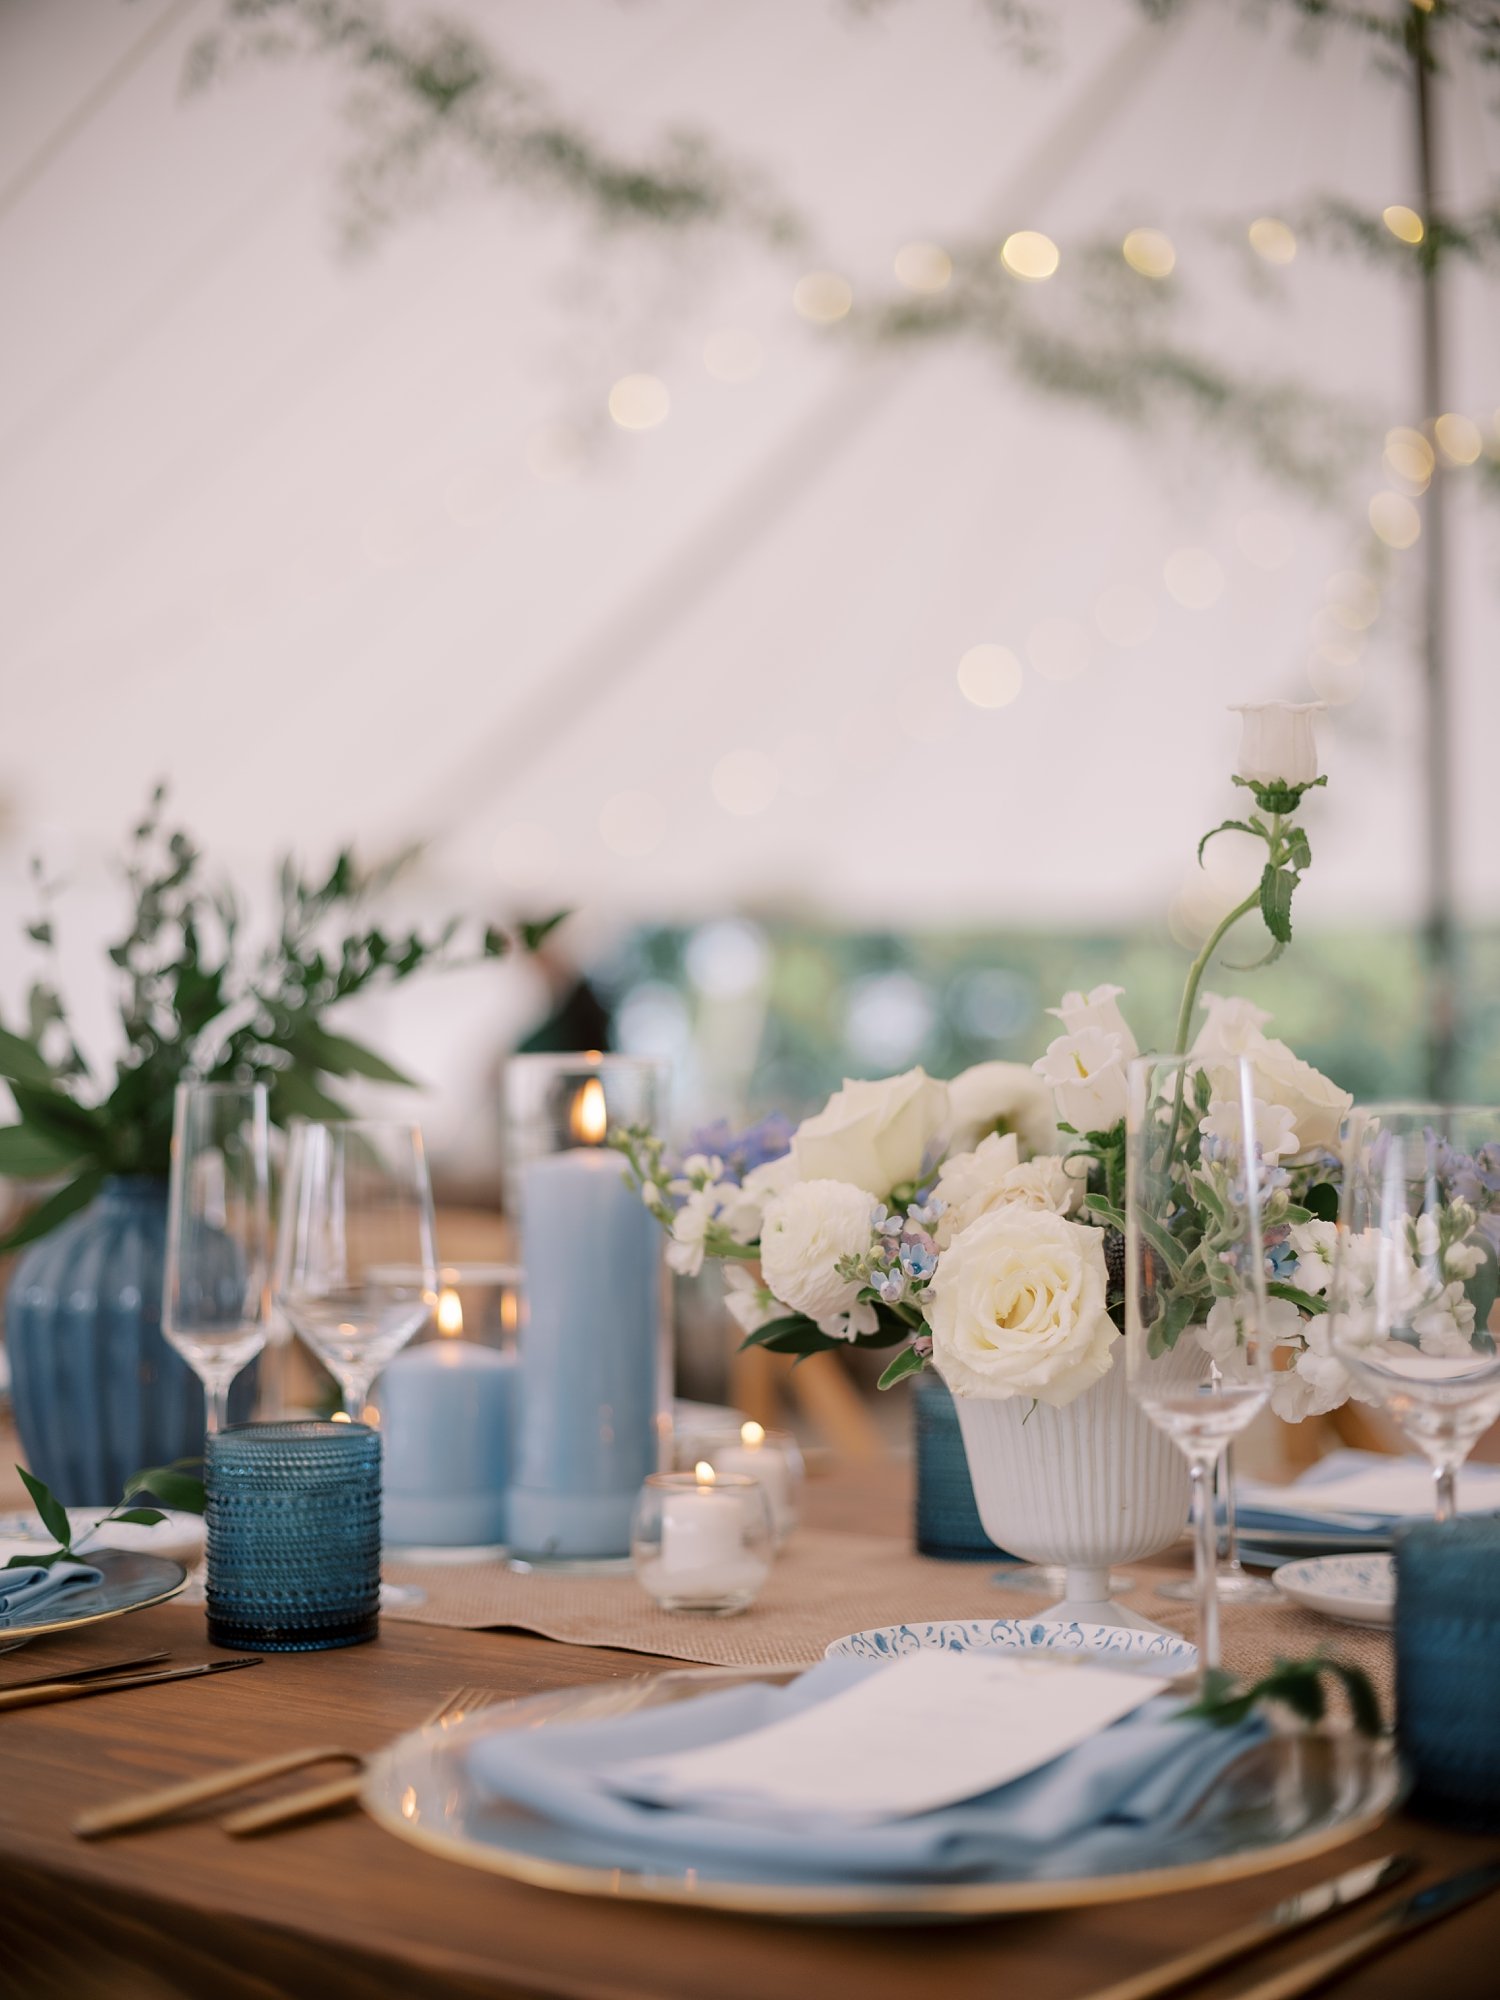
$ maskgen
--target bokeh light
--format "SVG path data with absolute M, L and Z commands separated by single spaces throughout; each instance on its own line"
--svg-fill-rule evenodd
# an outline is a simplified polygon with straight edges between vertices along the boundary
M 1420 244 L 1425 234 L 1425 227 L 1422 217 L 1408 206 L 1397 204 L 1385 207 L 1382 212 L 1382 219 L 1389 232 L 1401 241 L 1410 245 Z
M 1164 232 L 1151 228 L 1134 228 L 1128 232 L 1123 241 L 1122 254 L 1128 265 L 1140 274 L 1153 279 L 1162 279 L 1170 275 L 1176 264 L 1176 252 L 1171 240 Z
M 608 405 L 610 414 L 616 424 L 627 430 L 640 431 L 656 427 L 666 419 L 670 408 L 670 398 L 665 383 L 651 374 L 639 373 L 625 376 L 616 382 L 610 391 Z
M 1269 263 L 1280 266 L 1288 265 L 1296 258 L 1297 242 L 1294 231 L 1285 221 L 1275 217 L 1263 216 L 1251 221 L 1248 230 L 1249 242 L 1258 255 Z
M 1450 465 L 1463 466 L 1473 464 L 1479 457 L 1483 448 L 1483 437 L 1478 425 L 1465 415 L 1450 412 L 1439 415 L 1434 425 L 1436 443 L 1444 458 Z
M 1374 579 L 1359 571 L 1348 570 L 1334 573 L 1329 579 L 1326 589 L 1329 611 L 1338 624 L 1350 631 L 1364 631 L 1377 620 L 1380 609 L 1380 590 Z
M 848 280 L 834 272 L 818 271 L 806 274 L 797 281 L 793 291 L 793 303 L 796 311 L 804 318 L 816 324 L 832 324 L 848 315 L 853 303 L 853 292 Z
M 964 653 L 957 667 L 957 684 L 964 698 L 977 708 L 996 709 L 1011 704 L 1020 693 L 1024 672 L 1014 653 L 999 644 L 985 643 L 971 648 Z
M 893 266 L 895 278 L 907 289 L 919 294 L 933 294 L 941 291 L 949 284 L 952 274 L 952 259 L 940 246 L 925 241 L 905 244 L 896 254 Z
M 1045 281 L 1059 269 L 1060 252 L 1056 244 L 1045 234 L 1031 229 L 1011 233 L 1005 240 L 999 253 L 1001 263 L 1013 276 L 1029 282 Z
M 1435 458 L 1432 446 L 1422 432 L 1411 427 L 1399 426 L 1387 431 L 1383 455 L 1387 469 L 1417 494 L 1425 491 L 1430 482 L 1435 465 Z
M 1411 547 L 1421 535 L 1421 517 L 1413 502 L 1405 495 L 1388 490 L 1376 493 L 1370 501 L 1368 513 L 1371 526 L 1378 538 L 1391 548 L 1401 550 Z

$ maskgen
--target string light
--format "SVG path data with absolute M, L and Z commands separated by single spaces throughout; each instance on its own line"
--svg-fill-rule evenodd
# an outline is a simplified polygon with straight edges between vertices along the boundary
M 1425 226 L 1422 218 L 1416 211 L 1404 205 L 1396 204 L 1385 207 L 1382 212 L 1383 223 L 1390 233 L 1406 244 L 1413 245 L 1421 243 L 1425 234 Z
M 946 288 L 952 276 L 952 259 L 939 245 L 923 242 L 915 242 L 903 246 L 896 254 L 893 265 L 895 278 L 907 289 L 920 294 L 934 294 Z
M 851 309 L 853 301 L 852 287 L 846 279 L 836 273 L 821 271 L 806 274 L 797 281 L 793 291 L 793 307 L 803 317 L 816 324 L 832 324 L 846 316 Z
M 1060 253 L 1056 244 L 1042 232 L 1023 229 L 1008 236 L 999 252 L 1000 261 L 1013 276 L 1028 282 L 1041 282 L 1053 276 L 1060 265 Z
M 1465 415 L 1454 413 L 1446 413 L 1437 417 L 1434 427 L 1436 442 L 1446 461 L 1453 465 L 1471 465 L 1478 459 L 1483 447 L 1483 437 L 1478 425 Z
M 985 709 L 997 709 L 1011 704 L 1021 692 L 1023 672 L 1020 662 L 1012 652 L 1001 645 L 986 643 L 970 648 L 958 662 L 957 680 L 961 695 L 974 706 Z
M 665 385 L 654 375 L 641 373 L 626 376 L 617 381 L 611 389 L 608 401 L 609 413 L 616 424 L 625 429 L 636 431 L 654 428 L 666 419 L 670 406 L 670 397 Z
M 1122 254 L 1127 264 L 1141 275 L 1154 279 L 1164 279 L 1175 268 L 1176 252 L 1171 240 L 1161 231 L 1151 228 L 1135 228 L 1128 232 L 1123 241 Z
M 1375 494 L 1369 504 L 1369 518 L 1372 529 L 1380 540 L 1394 549 L 1403 550 L 1415 544 L 1421 533 L 1421 517 L 1411 500 L 1404 495 L 1387 490 Z
M 1297 251 L 1297 240 L 1291 227 L 1279 218 L 1263 216 L 1251 221 L 1248 230 L 1249 242 L 1258 255 L 1267 262 L 1279 266 L 1289 265 L 1295 258 Z

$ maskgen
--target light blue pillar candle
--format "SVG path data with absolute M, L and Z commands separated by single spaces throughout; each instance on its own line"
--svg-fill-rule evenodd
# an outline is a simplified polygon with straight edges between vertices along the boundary
M 597 1148 L 579 1148 L 532 1159 L 520 1174 L 520 1233 L 530 1309 L 521 1332 L 516 1472 L 508 1503 L 511 1554 L 536 1560 L 592 1560 L 629 1556 L 633 1504 L 647 1474 L 657 1469 L 658 1417 L 670 1399 L 670 1361 L 661 1314 L 660 1281 L 662 1246 L 659 1228 L 626 1178 L 619 1154 Z
M 457 1338 L 442 1338 L 399 1353 L 384 1371 L 379 1385 L 383 1447 L 383 1541 L 388 1544 L 464 1547 L 499 1544 L 506 1540 L 506 1489 L 511 1473 L 517 1365 L 513 1357 Z

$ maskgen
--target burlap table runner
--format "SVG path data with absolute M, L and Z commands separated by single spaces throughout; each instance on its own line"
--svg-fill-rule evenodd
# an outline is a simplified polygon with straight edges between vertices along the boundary
M 759 1599 L 745 1612 L 725 1618 L 662 1611 L 631 1576 L 585 1576 L 559 1572 L 512 1573 L 499 1561 L 451 1566 L 386 1564 L 387 1580 L 421 1587 L 423 1602 L 385 1612 L 386 1617 L 464 1629 L 506 1628 L 580 1645 L 613 1648 L 720 1666 L 804 1666 L 821 1658 L 830 1640 L 853 1631 L 890 1624 L 1035 1616 L 1047 1600 L 1005 1589 L 990 1565 L 940 1562 L 919 1556 L 895 1539 L 803 1528 L 782 1551 Z M 1260 1674 L 1279 1656 L 1300 1657 L 1320 1650 L 1365 1668 L 1389 1711 L 1393 1703 L 1393 1651 L 1388 1634 L 1340 1624 L 1287 1603 L 1260 1607 L 1222 1608 L 1224 1664 L 1239 1674 Z M 1139 1582 L 1127 1601 L 1131 1608 L 1192 1639 L 1196 1620 L 1193 1606 L 1161 1598 L 1153 1584 L 1184 1573 L 1181 1567 L 1147 1563 L 1131 1567 Z

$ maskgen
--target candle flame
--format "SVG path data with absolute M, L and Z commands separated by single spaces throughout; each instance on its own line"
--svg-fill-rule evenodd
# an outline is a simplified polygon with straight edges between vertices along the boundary
M 597 1146 L 603 1143 L 608 1127 L 608 1115 L 602 1082 L 596 1077 L 591 1077 L 575 1097 L 570 1113 L 569 1122 L 573 1136 L 584 1144 Z
M 513 1332 L 518 1329 L 520 1316 L 518 1294 L 512 1290 L 502 1292 L 500 1303 L 500 1318 L 502 1329 L 507 1332 Z
M 715 1482 L 715 1473 L 711 1464 L 706 1461 L 699 1461 L 695 1467 L 695 1476 L 698 1484 L 703 1487 L 712 1486 Z
M 332 1414 L 331 1421 L 338 1423 L 349 1423 L 354 1421 L 346 1411 L 337 1411 Z
M 752 1420 L 742 1425 L 740 1434 L 743 1444 L 752 1449 L 757 1449 L 763 1444 L 766 1434 L 763 1426 Z
M 438 1297 L 436 1316 L 437 1329 L 441 1335 L 452 1337 L 462 1335 L 464 1328 L 462 1305 L 458 1292 L 450 1287 L 444 1287 Z

